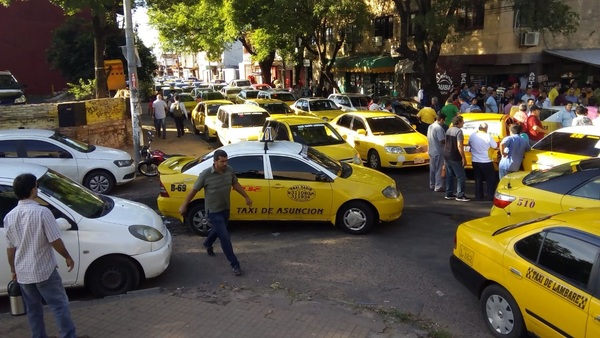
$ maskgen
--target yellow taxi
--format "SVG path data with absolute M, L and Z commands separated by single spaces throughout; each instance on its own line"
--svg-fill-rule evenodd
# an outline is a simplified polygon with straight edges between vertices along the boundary
M 479 300 L 479 307 L 485 324 L 494 337 L 524 337 L 529 335 L 537 337 L 600 337 L 600 322 L 596 319 L 600 313 L 600 295 L 597 287 L 600 274 L 600 209 L 596 208 L 549 215 L 543 215 L 533 212 L 508 215 L 489 216 L 460 224 L 456 231 L 453 250 L 450 260 L 450 266 L 455 278 L 464 284 Z
M 244 103 L 258 106 L 268 111 L 270 115 L 290 115 L 295 114 L 294 110 L 289 107 L 286 103 L 280 100 L 274 99 L 247 99 Z
M 323 98 L 302 98 L 298 100 L 291 106 L 295 111 L 297 115 L 312 116 L 320 118 L 327 122 L 332 120 L 336 117 L 340 115 L 342 112 L 341 108 L 335 104 L 332 100 Z
M 369 168 L 378 169 L 384 167 L 397 168 L 415 166 L 425 166 L 429 164 L 428 143 L 426 136 L 419 133 L 400 117 L 393 113 L 381 111 L 356 111 L 343 114 L 334 119 L 331 123 L 337 130 L 358 152 Z
M 270 142 L 240 142 L 221 147 L 228 155 L 228 163 L 235 171 L 240 183 L 253 201 L 252 207 L 247 207 L 243 198 L 234 191 L 231 195 L 230 219 L 249 221 L 326 221 L 351 234 L 366 234 L 378 223 L 396 220 L 402 215 L 403 197 L 396 187 L 395 181 L 387 175 L 365 167 L 336 161 L 312 147 L 289 141 Z M 160 194 L 157 201 L 160 212 L 164 215 L 182 220 L 200 235 L 206 235 L 210 229 L 204 206 L 204 189 L 192 199 L 184 218 L 177 212 L 200 173 L 213 165 L 214 151 L 201 158 L 176 157 L 168 159 L 159 166 L 160 178 Z
M 293 141 L 310 146 L 322 152 L 335 160 L 355 164 L 362 165 L 362 161 L 357 151 L 328 123 L 316 117 L 291 115 L 272 115 L 266 121 L 262 131 L 263 135 L 269 127 L 273 138 L 277 140 Z
M 600 207 L 600 158 L 591 158 L 558 165 L 549 169 L 512 173 L 502 178 L 498 186 L 494 199 L 494 204 L 489 215 L 510 215 L 530 211 L 534 211 L 546 214 L 563 211 L 570 211 L 583 208 Z
M 196 104 L 196 98 L 189 93 L 178 93 L 179 101 L 183 103 L 188 113 L 192 111 L 195 108 Z
M 525 153 L 522 166 L 526 171 L 538 169 L 547 169 L 559 164 L 590 157 L 598 157 L 600 154 L 600 129 L 596 126 L 577 126 L 575 127 L 567 127 L 556 130 L 547 135 L 531 147 L 531 151 Z
M 267 90 L 262 90 L 258 93 L 257 98 L 260 99 L 273 99 L 280 100 L 284 102 L 289 106 L 293 105 L 296 101 L 296 100 L 295 96 L 291 93 L 287 91 Z
M 199 102 L 192 111 L 191 116 L 192 128 L 195 134 L 203 134 L 204 139 L 208 141 L 216 138 L 216 133 L 217 113 L 220 106 L 233 104 L 231 101 L 222 99 L 223 100 L 208 100 Z

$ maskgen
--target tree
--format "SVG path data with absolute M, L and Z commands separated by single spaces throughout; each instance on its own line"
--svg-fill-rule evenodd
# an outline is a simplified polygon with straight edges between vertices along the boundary
M 400 54 L 414 62 L 414 70 L 420 78 L 424 89 L 435 96 L 439 96 L 439 90 L 436 83 L 436 65 L 441 52 L 442 43 L 459 41 L 462 37 L 456 30 L 457 24 L 456 14 L 459 7 L 474 6 L 476 2 L 486 2 L 482 0 L 393 0 L 395 6 L 400 19 L 400 43 L 397 50 Z M 522 9 L 533 24 L 533 28 L 540 31 L 546 30 L 550 32 L 568 34 L 573 33 L 576 29 L 575 23 L 578 22 L 578 15 L 560 0 L 511 0 L 515 9 Z M 403 28 L 412 27 L 413 36 L 409 38 L 409 30 Z

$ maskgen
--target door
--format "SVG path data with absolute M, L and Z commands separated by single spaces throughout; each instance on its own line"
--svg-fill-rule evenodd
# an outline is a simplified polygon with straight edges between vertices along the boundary
M 243 198 L 239 193 L 232 189 L 231 194 L 231 205 L 230 214 L 232 220 L 267 220 L 269 217 L 269 182 L 265 178 L 264 155 L 261 154 L 257 155 L 247 155 L 228 158 L 228 165 L 232 167 L 240 183 L 253 202 L 251 207 L 246 206 L 245 198 Z
M 79 175 L 77 160 L 73 156 L 72 152 L 51 142 L 40 140 L 24 140 L 23 143 L 26 154 L 26 157 L 22 160 L 26 163 L 31 163 L 45 166 L 58 172 L 77 182 L 81 183 L 82 179 Z
M 588 181 L 567 195 L 564 195 L 561 200 L 562 211 L 569 211 L 584 208 L 600 207 L 600 177 L 596 177 Z
M 325 221 L 330 219 L 332 200 L 332 188 L 331 183 L 317 180 L 320 170 L 297 158 L 280 155 L 269 155 L 272 178 L 270 181 L 270 215 L 272 220 L 298 220 Z
M 367 140 L 367 136 L 368 130 L 366 121 L 362 117 L 355 116 L 352 125 L 352 129 L 351 133 L 355 148 L 359 153 L 362 158 L 367 158 L 367 154 L 370 146 Z
M 0 164 L 5 164 L 22 163 L 24 154 L 19 155 L 17 147 L 19 141 L 11 140 L 4 140 L 0 142 Z

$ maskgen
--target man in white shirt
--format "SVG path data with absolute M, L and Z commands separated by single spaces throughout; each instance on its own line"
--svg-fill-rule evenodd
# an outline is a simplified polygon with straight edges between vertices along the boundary
M 521 98 L 524 102 L 529 102 L 527 101 L 531 99 L 535 102 L 536 101 L 536 97 L 532 94 L 532 89 L 527 87 L 526 92 Z
M 430 158 L 429 169 L 429 188 L 437 192 L 445 192 L 445 182 L 443 177 L 442 179 L 442 168 L 444 164 L 444 158 L 443 154 L 445 139 L 445 131 L 444 127 L 446 116 L 440 113 L 436 117 L 436 121 L 430 124 L 427 131 L 428 147 L 428 153 Z
M 498 113 L 498 104 L 496 100 L 496 91 L 492 89 L 489 93 L 489 95 L 486 100 L 485 103 L 485 111 L 488 113 Z
M 368 108 L 368 110 L 373 111 L 379 111 L 381 110 L 379 104 L 379 98 L 375 97 L 371 100 L 371 103 Z
M 165 139 L 166 137 L 166 123 L 165 123 L 167 108 L 168 110 L 167 103 L 163 99 L 162 94 L 157 94 L 157 99 L 153 102 L 152 107 L 153 112 L 152 112 L 154 119 L 154 124 L 156 132 L 158 137 L 161 137 L 161 130 L 162 132 L 162 138 Z
M 492 200 L 495 193 L 496 185 L 496 177 L 494 167 L 489 155 L 489 149 L 497 149 L 497 144 L 493 137 L 487 133 L 488 127 L 487 123 L 480 123 L 478 132 L 477 132 L 470 135 L 468 143 L 472 157 L 472 164 L 474 172 L 475 182 L 475 198 L 479 200 Z M 483 181 L 486 181 L 486 193 L 484 196 Z

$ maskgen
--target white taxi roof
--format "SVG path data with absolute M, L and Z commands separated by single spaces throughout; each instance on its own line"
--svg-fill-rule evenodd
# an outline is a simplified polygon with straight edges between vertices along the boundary
M 51 130 L 39 129 L 8 129 L 4 130 L 0 130 L 0 137 L 7 136 L 12 137 L 16 136 L 23 137 L 49 137 L 55 134 L 55 131 Z
M 7 163 L 2 165 L 2 169 L 0 172 L 0 178 L 12 181 L 19 175 L 25 173 L 31 173 L 39 179 L 43 175 L 48 171 L 48 168 L 35 164 L 27 163 L 23 163 L 13 164 Z
M 239 154 L 260 153 L 265 153 L 265 143 L 257 141 L 246 141 L 227 145 L 217 148 L 225 151 L 230 156 Z M 276 141 L 272 142 L 268 142 L 268 148 L 267 152 L 270 154 L 299 154 L 302 149 L 303 145 L 299 143 L 288 141 Z
M 573 126 L 571 127 L 566 127 L 555 130 L 554 132 L 569 133 L 573 134 L 574 133 L 597 136 L 600 136 L 600 128 L 597 126 Z
M 268 111 L 258 106 L 249 104 L 234 104 L 232 105 L 224 105 L 219 108 L 219 109 L 224 110 L 231 113 L 240 113 L 259 112 L 267 112 L 268 114 Z

